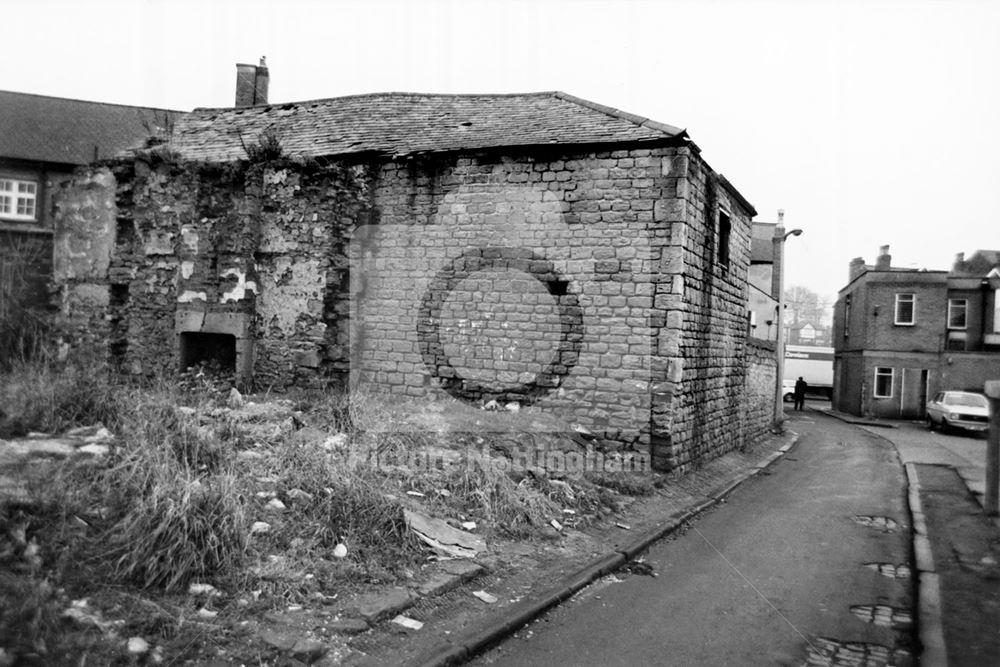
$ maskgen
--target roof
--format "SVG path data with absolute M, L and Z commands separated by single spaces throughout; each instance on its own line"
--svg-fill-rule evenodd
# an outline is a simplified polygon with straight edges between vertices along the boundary
M 956 262 L 951 272 L 953 276 L 973 276 L 980 277 L 986 275 L 992 269 L 1000 266 L 1000 251 L 994 250 L 986 250 L 978 249 L 968 258 L 961 262 Z
M 0 157 L 78 165 L 112 157 L 125 149 L 141 144 L 146 138 L 155 133 L 163 133 L 181 113 L 177 111 L 102 103 L 5 91 L 0 91 Z
M 244 144 L 254 144 L 265 131 L 271 131 L 280 142 L 284 154 L 295 159 L 372 152 L 389 155 L 490 148 L 563 144 L 590 144 L 663 141 L 669 139 L 689 140 L 684 130 L 558 92 L 454 95 L 391 92 L 253 107 L 195 110 L 178 121 L 170 147 L 185 159 L 222 162 L 247 158 Z

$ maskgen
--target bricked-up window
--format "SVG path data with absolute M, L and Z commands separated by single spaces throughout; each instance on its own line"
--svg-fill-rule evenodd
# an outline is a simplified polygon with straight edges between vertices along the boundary
M 34 221 L 36 217 L 36 208 L 37 186 L 36 182 L 4 178 L 0 178 L 0 216 L 9 219 Z
M 949 299 L 948 304 L 948 329 L 952 329 L 963 330 L 967 328 L 967 299 Z
M 873 394 L 875 398 L 892 398 L 893 382 L 894 369 L 890 367 L 875 367 L 874 390 Z
M 849 331 L 851 312 L 851 295 L 847 295 L 845 298 L 844 317 L 844 332 L 843 334 L 846 339 L 849 335 Z
M 895 297 L 894 322 L 897 325 L 913 325 L 915 322 L 915 295 L 911 293 L 897 293 Z
M 730 253 L 731 219 L 726 211 L 720 209 L 718 219 L 718 263 L 726 267 L 729 265 Z

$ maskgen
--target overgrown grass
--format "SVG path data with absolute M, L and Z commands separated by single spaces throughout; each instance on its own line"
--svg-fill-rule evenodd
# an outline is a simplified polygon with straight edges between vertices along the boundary
M 81 598 L 93 590 L 117 590 L 123 595 L 161 596 L 183 591 L 191 581 L 210 581 L 227 591 L 227 600 L 254 600 L 249 609 L 297 603 L 348 584 L 399 582 L 428 556 L 427 547 L 406 527 L 404 507 L 454 521 L 473 520 L 487 537 L 526 538 L 551 529 L 552 519 L 577 527 L 616 506 L 616 492 L 643 495 L 652 488 L 627 476 L 550 476 L 543 471 L 513 469 L 507 456 L 511 444 L 487 433 L 473 451 L 460 433 L 402 425 L 381 403 L 364 395 L 293 392 L 281 401 L 280 423 L 265 423 L 226 408 L 228 389 L 212 381 L 187 382 L 182 389 L 165 382 L 143 387 L 114 384 L 104 372 L 67 366 L 24 363 L 0 379 L 6 413 L 1 423 L 7 434 L 35 430 L 53 432 L 101 421 L 115 432 L 115 443 L 105 462 L 95 467 L 60 469 L 61 477 L 36 488 L 29 531 L 42 537 L 47 576 L 72 588 Z M 426 453 L 427 467 L 403 465 L 417 453 Z M 267 521 L 270 530 L 251 533 L 252 524 Z M 346 544 L 346 558 L 333 556 L 335 546 Z M 20 611 L 7 625 L 29 623 Z M 177 631 L 157 612 L 164 632 Z M 285 504 L 284 510 L 267 506 L 273 497 Z
M 71 364 L 62 364 L 49 361 L 16 361 L 0 378 L 0 439 L 20 436 L 32 431 L 55 433 L 76 426 L 94 424 L 100 422 L 112 427 L 117 422 L 118 412 L 117 392 L 103 369 Z

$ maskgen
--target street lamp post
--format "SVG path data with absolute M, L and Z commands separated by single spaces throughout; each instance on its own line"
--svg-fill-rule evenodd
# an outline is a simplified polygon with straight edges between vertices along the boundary
M 772 241 L 773 245 L 774 264 L 777 275 L 772 284 L 777 284 L 778 313 L 776 319 L 777 328 L 776 339 L 776 380 L 775 385 L 774 428 L 775 432 L 780 432 L 784 418 L 783 395 L 784 349 L 784 292 L 784 260 L 783 256 L 784 244 L 789 236 L 797 236 L 802 233 L 802 229 L 793 229 L 786 233 L 783 223 L 784 211 L 779 209 L 777 223 Z

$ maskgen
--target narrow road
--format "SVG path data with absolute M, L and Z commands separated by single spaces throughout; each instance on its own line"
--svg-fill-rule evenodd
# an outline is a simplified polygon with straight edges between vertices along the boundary
M 803 435 L 797 446 L 766 472 L 737 489 L 726 503 L 702 516 L 683 534 L 654 545 L 644 559 L 658 576 L 622 573 L 604 578 L 476 661 L 483 665 L 909 665 L 914 651 L 911 622 L 912 588 L 908 572 L 910 542 L 905 501 L 905 477 L 891 445 L 860 429 L 813 411 L 793 415 L 789 427 Z

